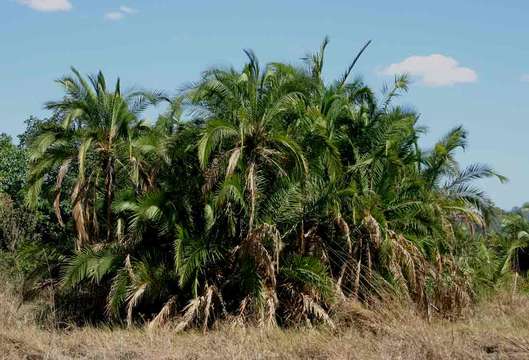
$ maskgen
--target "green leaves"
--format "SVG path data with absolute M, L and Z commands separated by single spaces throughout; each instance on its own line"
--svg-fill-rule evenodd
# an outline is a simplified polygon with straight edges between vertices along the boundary
M 191 285 L 192 292 L 196 298 L 198 291 L 199 282 L 205 274 L 209 266 L 214 264 L 222 259 L 223 255 L 217 245 L 208 243 L 204 238 L 192 238 L 184 228 L 178 227 L 178 234 L 174 244 L 174 259 L 175 269 L 179 279 L 180 286 L 184 288 Z
M 16 146 L 11 142 L 11 138 L 4 134 L 0 134 L 0 192 L 6 193 L 15 200 L 19 200 L 22 196 L 21 191 L 25 185 L 27 174 L 27 155 L 25 150 Z
M 204 169 L 209 162 L 211 153 L 221 144 L 226 141 L 233 139 L 239 135 L 238 129 L 231 123 L 224 120 L 214 119 L 209 121 L 198 144 L 198 157 L 201 165 Z
M 313 257 L 293 255 L 281 268 L 279 273 L 288 280 L 300 285 L 303 287 L 317 291 L 323 298 L 328 298 L 332 296 L 333 282 L 329 275 L 329 271 L 326 266 L 323 265 L 319 259 Z
M 71 258 L 65 268 L 64 275 L 62 281 L 63 286 L 67 288 L 76 286 L 85 281 L 89 281 L 98 284 L 102 281 L 105 276 L 113 272 L 117 265 L 123 259 L 124 258 L 110 249 L 105 249 L 97 251 L 90 248 L 85 248 L 80 251 Z

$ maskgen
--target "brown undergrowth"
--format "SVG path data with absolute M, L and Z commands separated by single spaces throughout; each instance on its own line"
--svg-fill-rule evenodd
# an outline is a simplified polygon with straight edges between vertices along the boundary
M 529 298 L 525 295 L 502 293 L 477 306 L 471 315 L 459 321 L 451 321 L 436 319 L 429 322 L 402 307 L 383 307 L 375 311 L 366 310 L 359 304 L 347 304 L 335 319 L 336 329 L 261 329 L 253 327 L 244 327 L 226 323 L 204 335 L 198 331 L 177 333 L 170 327 L 154 330 L 99 327 L 69 328 L 62 330 L 47 330 L 34 324 L 31 306 L 19 306 L 17 302 L 8 292 L 0 293 L 0 358 L 6 359 L 272 359 L 529 359 Z

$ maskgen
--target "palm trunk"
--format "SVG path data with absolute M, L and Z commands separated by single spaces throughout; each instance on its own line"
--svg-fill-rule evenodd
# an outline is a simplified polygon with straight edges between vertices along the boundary
M 340 270 L 339 277 L 337 281 L 337 285 L 341 292 L 342 283 L 348 267 L 353 267 L 353 254 L 352 243 L 350 235 L 350 229 L 346 221 L 340 216 L 335 219 L 336 224 L 338 227 L 342 236 L 345 238 L 347 245 L 347 257 L 345 261 L 344 261 Z
M 299 241 L 300 243 L 299 247 L 300 255 L 304 255 L 305 251 L 305 242 L 304 225 L 304 221 L 303 217 L 301 221 L 300 232 L 299 237 L 300 237 Z
M 112 205 L 114 195 L 113 191 L 114 177 L 114 160 L 110 155 L 107 160 L 106 172 L 105 185 L 105 194 L 106 212 L 107 234 L 106 239 L 107 243 L 112 241 L 113 233 Z
M 255 167 L 255 163 L 252 162 L 250 166 L 249 172 L 248 175 L 248 185 L 250 193 L 250 203 L 249 226 L 249 232 L 250 234 L 253 230 L 253 226 L 255 213 L 256 201 L 256 190 Z

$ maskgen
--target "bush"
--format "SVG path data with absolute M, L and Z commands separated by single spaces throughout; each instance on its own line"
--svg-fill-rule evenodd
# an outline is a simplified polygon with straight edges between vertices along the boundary
M 16 206 L 9 196 L 0 192 L 0 249 L 9 250 L 13 251 L 20 243 L 38 240 L 39 236 L 37 229 L 37 219 L 35 215 L 29 211 Z

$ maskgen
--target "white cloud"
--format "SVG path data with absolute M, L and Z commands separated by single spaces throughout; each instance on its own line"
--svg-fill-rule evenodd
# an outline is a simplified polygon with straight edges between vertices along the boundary
M 524 82 L 528 82 L 529 84 L 529 74 L 522 74 L 520 78 L 520 81 Z
M 469 68 L 460 66 L 458 62 L 453 58 L 439 54 L 434 54 L 427 56 L 412 56 L 405 59 L 401 62 L 392 64 L 380 71 L 383 75 L 408 74 L 413 77 L 419 78 L 420 82 L 427 86 L 435 87 L 453 85 L 459 83 L 471 83 L 477 81 L 477 75 L 475 71 Z
M 124 13 L 117 11 L 111 11 L 113 12 L 108 12 L 104 14 L 105 19 L 112 21 L 115 21 L 123 19 L 125 15 Z
M 134 14 L 138 12 L 137 10 L 126 6 L 120 6 L 119 10 L 115 11 L 108 12 L 104 14 L 105 19 L 112 21 L 117 21 L 122 19 L 129 15 L 130 15 Z
M 137 10 L 126 6 L 120 6 L 120 11 L 127 14 L 133 14 L 138 12 Z
M 68 11 L 72 9 L 72 5 L 69 0 L 17 0 L 21 4 L 27 6 L 35 10 L 45 12 L 64 11 Z

